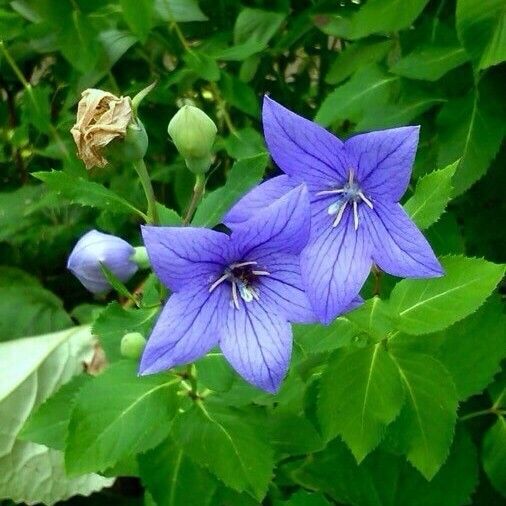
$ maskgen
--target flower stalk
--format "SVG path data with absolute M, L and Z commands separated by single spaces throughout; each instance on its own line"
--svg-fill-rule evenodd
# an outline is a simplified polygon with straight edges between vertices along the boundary
M 158 224 L 159 222 L 158 212 L 156 206 L 156 201 L 154 191 L 144 160 L 140 159 L 133 162 L 133 166 L 135 170 L 138 175 L 146 197 L 147 203 L 147 224 Z
M 191 200 L 189 204 L 182 222 L 184 226 L 188 225 L 190 223 L 194 213 L 205 192 L 205 186 L 206 180 L 204 174 L 197 174 L 192 196 Z

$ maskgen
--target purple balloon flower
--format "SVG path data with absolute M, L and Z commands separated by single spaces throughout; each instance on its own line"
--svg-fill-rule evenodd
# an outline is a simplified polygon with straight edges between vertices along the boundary
M 84 235 L 77 243 L 68 258 L 67 267 L 91 293 L 102 293 L 108 291 L 111 287 L 102 272 L 101 264 L 105 265 L 117 278 L 124 282 L 128 281 L 135 273 L 138 268 L 137 264 L 132 260 L 135 250 L 129 243 L 118 237 L 93 230 Z
M 250 383 L 269 392 L 276 392 L 288 368 L 292 345 L 292 332 L 289 322 L 310 323 L 316 319 L 302 285 L 298 256 L 308 241 L 310 222 L 309 202 L 306 187 L 302 185 L 292 190 L 270 206 L 258 211 L 252 219 L 234 227 L 231 235 L 203 228 L 143 226 L 142 233 L 151 263 L 160 280 L 174 292 L 165 305 L 151 334 L 141 360 L 140 374 L 149 374 L 194 361 L 218 345 L 234 369 Z
M 327 324 L 345 310 L 362 287 L 374 262 L 383 270 L 395 276 L 420 278 L 441 276 L 443 271 L 429 244 L 398 202 L 408 186 L 418 141 L 419 127 L 404 127 L 355 135 L 344 142 L 320 126 L 295 114 L 269 98 L 265 96 L 263 110 L 264 133 L 269 150 L 275 162 L 286 174 L 272 179 L 254 189 L 237 203 L 226 216 L 225 222 L 231 226 L 243 221 L 303 181 L 308 187 L 311 204 L 311 237 L 301 256 L 301 270 L 307 294 L 319 319 Z

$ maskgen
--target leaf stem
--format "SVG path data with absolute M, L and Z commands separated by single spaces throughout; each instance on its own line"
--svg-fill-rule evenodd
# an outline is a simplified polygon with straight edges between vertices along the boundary
M 156 201 L 153 188 L 145 163 L 143 159 L 134 162 L 133 163 L 134 168 L 138 175 L 146 197 L 147 203 L 147 223 L 152 224 L 159 224 L 159 219 L 158 214 L 156 206 Z
M 197 174 L 192 196 L 192 197 L 182 222 L 183 226 L 185 226 L 189 224 L 197 207 L 205 192 L 205 184 L 206 182 L 204 174 Z
M 499 416 L 506 415 L 506 410 L 499 410 L 493 406 L 493 407 L 486 409 L 473 412 L 467 414 L 460 417 L 458 421 L 464 421 L 475 418 L 480 416 L 489 415 L 495 415 Z

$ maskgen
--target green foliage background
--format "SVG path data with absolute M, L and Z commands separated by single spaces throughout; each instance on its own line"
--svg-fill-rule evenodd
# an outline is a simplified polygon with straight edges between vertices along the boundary
M 0 0 L 0 395 L 0 503 L 126 504 L 205 506 L 322 506 L 333 504 L 358 506 L 503 505 L 506 494 L 506 377 L 500 366 L 506 355 L 506 323 L 502 298 L 506 237 L 506 153 L 502 144 L 505 127 L 506 6 L 503 0 L 305 0 Z M 162 224 L 178 225 L 190 201 L 194 181 L 166 134 L 168 120 L 188 100 L 205 110 L 219 126 L 215 165 L 193 223 L 213 228 L 236 199 L 261 179 L 277 173 L 265 152 L 260 123 L 260 106 L 263 93 L 345 138 L 355 132 L 421 123 L 421 141 L 405 206 L 441 258 L 448 275 L 438 280 L 398 280 L 388 276 L 372 277 L 364 289 L 367 304 L 328 326 L 296 326 L 293 364 L 280 394 L 265 395 L 240 381 L 216 352 L 194 366 L 200 390 L 212 393 L 201 404 L 180 393 L 181 378 L 171 374 L 137 379 L 133 362 L 120 359 L 119 340 L 126 331 L 150 332 L 161 298 L 157 281 L 148 277 L 139 308 L 126 307 L 117 293 L 94 299 L 65 269 L 66 257 L 80 235 L 94 227 L 140 245 L 139 216 L 132 208 L 145 209 L 144 195 L 132 166 L 116 164 L 86 172 L 69 135 L 81 91 L 92 86 L 130 97 L 155 80 L 157 84 L 138 111 L 151 139 L 146 160 L 155 187 Z M 79 374 L 95 353 L 97 337 L 111 365 L 100 375 Z M 128 285 L 132 290 L 144 280 L 140 273 Z

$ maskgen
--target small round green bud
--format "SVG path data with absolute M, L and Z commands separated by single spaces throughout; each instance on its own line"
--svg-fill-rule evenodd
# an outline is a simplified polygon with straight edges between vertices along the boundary
M 196 107 L 189 105 L 185 105 L 176 113 L 169 123 L 168 128 L 168 132 L 176 147 L 185 160 L 187 166 L 189 170 L 196 174 L 203 174 L 209 169 L 212 162 L 212 149 L 217 132 L 217 128 L 214 122 L 203 111 Z
M 128 125 L 126 129 L 126 133 L 124 138 L 115 140 L 109 144 L 106 149 L 107 156 L 113 161 L 118 162 L 133 162 L 143 159 L 146 153 L 148 146 L 148 137 L 145 128 L 141 121 L 137 118 Z
M 138 332 L 132 332 L 124 335 L 121 341 L 120 350 L 123 357 L 136 360 L 140 357 L 145 347 L 146 341 L 143 335 Z

